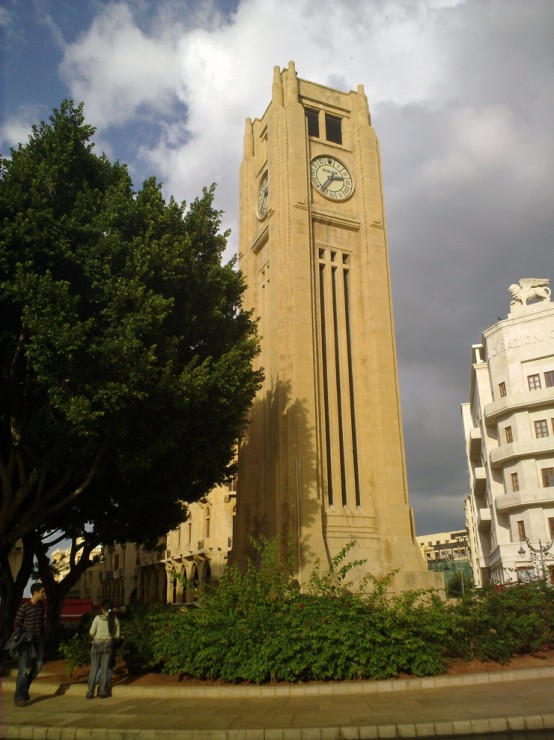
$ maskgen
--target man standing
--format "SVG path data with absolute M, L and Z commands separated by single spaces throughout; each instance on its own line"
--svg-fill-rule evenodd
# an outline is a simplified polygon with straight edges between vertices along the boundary
M 17 613 L 14 627 L 22 632 L 21 646 L 19 653 L 18 673 L 14 698 L 15 706 L 24 707 L 30 699 L 29 690 L 31 683 L 38 674 L 43 664 L 44 646 L 44 610 L 45 590 L 42 583 L 34 583 L 31 587 L 31 600 L 21 605 Z

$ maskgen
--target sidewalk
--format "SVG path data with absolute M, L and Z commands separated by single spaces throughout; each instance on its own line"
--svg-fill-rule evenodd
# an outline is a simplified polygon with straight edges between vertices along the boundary
M 13 705 L 14 677 L 3 679 L 0 709 L 0 737 L 4 740 L 28 739 L 65 740 L 101 739 L 124 740 L 135 738 L 142 740 L 362 740 L 373 738 L 441 738 L 472 735 L 475 740 L 496 732 L 498 737 L 527 737 L 554 738 L 554 665 L 502 672 L 422 678 L 309 685 L 249 686 L 172 686 L 167 688 L 127 685 L 115 685 L 112 698 L 87 700 L 85 681 L 75 684 L 54 683 L 46 678 L 33 684 L 31 702 L 22 709 Z

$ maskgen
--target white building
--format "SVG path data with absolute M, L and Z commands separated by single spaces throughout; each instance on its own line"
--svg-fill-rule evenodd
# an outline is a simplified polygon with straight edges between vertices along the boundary
M 511 301 L 509 314 L 484 332 L 481 344 L 472 346 L 472 365 L 469 403 L 462 404 L 462 411 L 470 485 L 470 492 L 466 502 L 466 515 L 474 580 L 477 587 L 490 581 L 504 583 L 546 576 L 554 583 L 554 413 L 554 304 L 550 299 L 549 281 L 541 279 L 521 279 L 519 285 L 510 286 Z

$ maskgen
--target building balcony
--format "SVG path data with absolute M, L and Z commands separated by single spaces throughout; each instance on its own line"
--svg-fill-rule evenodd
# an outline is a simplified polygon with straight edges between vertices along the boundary
M 469 446 L 468 451 L 470 460 L 474 461 L 476 460 L 480 460 L 481 455 L 482 433 L 480 427 L 475 427 L 470 429 L 469 442 Z
M 491 525 L 491 511 L 489 507 L 478 509 L 478 527 L 479 531 L 486 531 L 490 529 Z
M 551 387 L 533 391 L 527 391 L 506 396 L 484 406 L 484 416 L 486 424 L 493 424 L 497 422 L 498 418 L 510 413 L 526 408 L 531 409 L 554 404 L 554 387 Z
M 534 439 L 514 442 L 491 450 L 490 457 L 491 468 L 498 468 L 517 459 L 525 457 L 532 457 L 547 454 L 554 454 L 554 437 L 546 437 L 548 438 Z
M 473 473 L 473 495 L 476 497 L 484 496 L 486 492 L 486 471 L 484 467 L 475 467 Z
M 513 509 L 524 508 L 531 506 L 550 505 L 554 503 L 554 487 L 543 488 L 539 488 L 523 489 L 519 491 L 498 496 L 495 500 L 495 505 L 497 513 L 506 513 Z

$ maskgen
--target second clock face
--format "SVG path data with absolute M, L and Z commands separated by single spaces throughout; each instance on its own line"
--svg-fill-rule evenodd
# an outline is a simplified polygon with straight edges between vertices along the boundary
M 260 183 L 258 193 L 258 200 L 257 204 L 258 218 L 263 219 L 267 215 L 268 207 L 268 175 L 267 170 L 262 177 Z
M 344 200 L 351 196 L 354 189 L 353 181 L 349 172 L 341 162 L 330 156 L 317 156 L 311 161 L 310 168 L 311 181 L 314 187 L 326 197 L 332 200 Z

